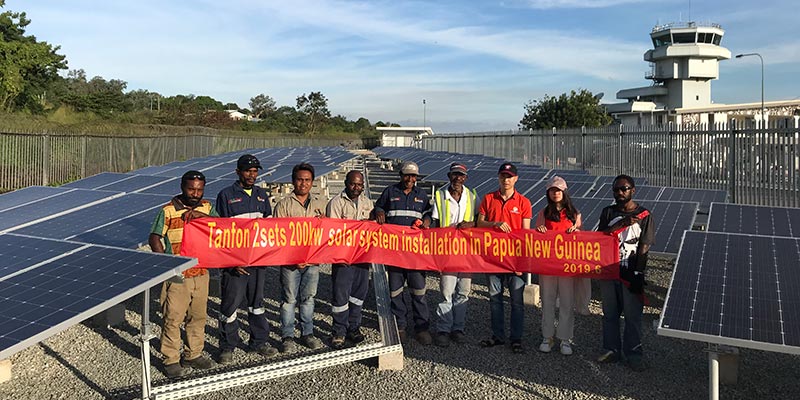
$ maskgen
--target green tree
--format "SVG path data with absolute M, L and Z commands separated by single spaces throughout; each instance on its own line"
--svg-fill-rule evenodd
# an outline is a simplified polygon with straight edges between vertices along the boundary
M 296 98 L 296 109 L 302 114 L 305 121 L 305 133 L 312 135 L 320 132 L 324 128 L 331 116 L 330 112 L 327 105 L 327 98 L 320 92 L 310 92 L 308 95 L 304 94 Z
M 260 94 L 256 96 L 251 98 L 249 104 L 250 109 L 253 117 L 258 118 L 264 118 L 268 114 L 276 111 L 276 101 L 266 94 Z
M 69 71 L 66 80 L 67 89 L 62 102 L 79 112 L 91 112 L 105 117 L 111 114 L 130 111 L 133 105 L 125 95 L 124 91 L 127 86 L 127 82 L 116 79 L 107 80 L 97 75 L 87 82 L 85 71 L 81 69 Z
M 541 100 L 532 100 L 524 105 L 525 114 L 519 124 L 521 129 L 539 129 L 589 127 L 605 126 L 611 123 L 611 118 L 599 104 L 600 96 L 593 95 L 590 91 L 582 89 L 578 92 L 573 90 L 569 94 L 565 93 L 556 98 L 546 95 Z
M 33 35 L 25 36 L 25 28 L 31 23 L 24 12 L 19 13 L 8 11 L 0 13 L 0 110 L 10 111 L 16 109 L 26 108 L 36 112 L 43 109 L 47 88 L 58 79 L 58 70 L 66 68 L 65 56 L 57 54 L 60 46 L 52 46 L 45 42 L 38 42 Z M 4 0 L 0 0 L 0 7 L 4 7 Z

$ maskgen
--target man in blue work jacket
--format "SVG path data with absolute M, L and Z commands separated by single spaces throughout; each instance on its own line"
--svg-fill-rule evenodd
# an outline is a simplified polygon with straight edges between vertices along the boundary
M 237 311 L 242 301 L 246 300 L 250 333 L 249 350 L 267 357 L 277 356 L 278 351 L 268 343 L 270 327 L 267 321 L 263 304 L 266 267 L 234 267 L 221 269 L 221 301 L 219 319 L 219 330 L 220 364 L 232 363 L 234 350 L 240 344 L 239 327 L 237 319 Z M 239 179 L 228 187 L 219 192 L 216 202 L 216 208 L 220 217 L 237 218 L 268 218 L 272 212 L 266 191 L 255 184 L 258 174 L 258 170 L 262 168 L 258 159 L 254 155 L 246 154 L 238 159 L 236 172 Z
M 387 223 L 405 226 L 412 226 L 427 229 L 430 225 L 430 202 L 426 192 L 416 186 L 419 169 L 416 163 L 408 161 L 402 164 L 400 172 L 401 179 L 399 183 L 387 187 L 382 193 L 375 205 L 375 214 L 376 222 L 380 224 Z M 432 337 L 429 332 L 429 312 L 425 297 L 426 289 L 425 271 L 407 269 L 387 265 L 391 300 L 391 309 L 396 319 L 401 341 L 406 340 L 406 325 L 407 305 L 403 296 L 404 287 L 407 282 L 411 295 L 411 303 L 415 328 L 416 338 L 422 345 L 431 345 Z

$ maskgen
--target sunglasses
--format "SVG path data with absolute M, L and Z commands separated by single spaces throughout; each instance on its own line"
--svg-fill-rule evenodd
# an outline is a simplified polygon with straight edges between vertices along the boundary
M 183 180 L 185 181 L 190 180 L 200 180 L 205 181 L 205 176 L 201 174 L 190 174 L 192 175 L 187 175 L 183 176 Z
M 627 186 L 617 186 L 612 188 L 612 192 L 626 192 L 632 189 L 634 187 L 630 186 L 625 185 Z

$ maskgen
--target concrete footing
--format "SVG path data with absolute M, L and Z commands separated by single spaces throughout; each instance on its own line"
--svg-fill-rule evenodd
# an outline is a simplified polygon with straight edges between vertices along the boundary
M 0 360 L 0 383 L 6 382 L 11 380 L 12 376 L 12 361 L 5 359 L 7 360 Z
M 378 356 L 378 370 L 402 370 L 404 367 L 404 355 L 402 351 L 393 353 L 385 354 Z
M 540 286 L 537 284 L 531 284 L 525 286 L 523 294 L 524 305 L 528 305 L 538 307 L 540 306 Z

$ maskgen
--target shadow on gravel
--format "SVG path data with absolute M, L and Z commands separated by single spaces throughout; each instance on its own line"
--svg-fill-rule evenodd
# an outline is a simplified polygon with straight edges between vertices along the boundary
M 53 358 L 69 370 L 88 387 L 97 393 L 103 398 L 108 398 L 112 395 L 90 379 L 77 368 L 66 360 L 60 354 L 44 343 L 39 343 L 39 345 L 43 350 L 45 354 Z

